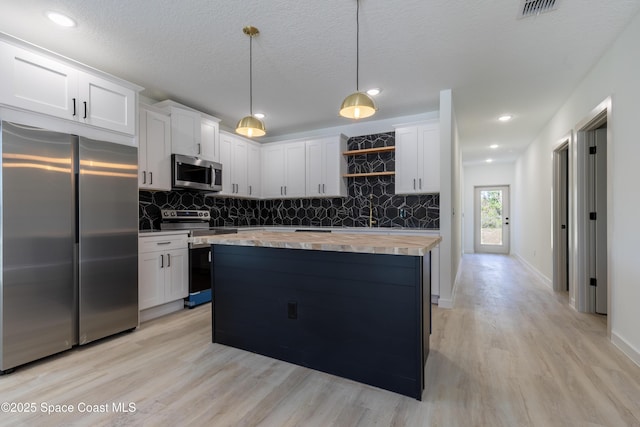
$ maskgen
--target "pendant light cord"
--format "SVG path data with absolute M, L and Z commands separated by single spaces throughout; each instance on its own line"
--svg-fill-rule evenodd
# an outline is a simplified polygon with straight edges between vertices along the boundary
M 253 35 L 250 35 L 250 115 L 253 116 L 252 105 L 252 45 Z
M 359 89 L 359 0 L 356 0 L 357 5 L 356 14 L 356 26 L 357 34 L 356 36 L 357 46 L 356 71 L 356 90 L 358 93 Z

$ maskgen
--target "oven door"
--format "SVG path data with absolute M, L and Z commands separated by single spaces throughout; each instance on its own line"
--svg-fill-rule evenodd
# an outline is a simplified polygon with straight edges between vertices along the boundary
M 211 269 L 211 245 L 205 245 L 207 246 L 192 247 L 189 252 L 189 293 L 193 294 L 211 289 L 211 277 L 210 273 Z

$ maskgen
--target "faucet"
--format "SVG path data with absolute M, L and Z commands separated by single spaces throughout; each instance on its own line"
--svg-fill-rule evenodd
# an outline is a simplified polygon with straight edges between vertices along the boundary
M 369 202 L 370 200 L 369 207 L 369 228 L 371 228 L 377 221 L 373 219 L 373 194 L 371 193 L 369 197 Z

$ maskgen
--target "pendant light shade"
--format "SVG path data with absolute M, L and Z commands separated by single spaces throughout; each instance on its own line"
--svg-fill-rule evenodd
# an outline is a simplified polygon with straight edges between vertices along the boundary
M 251 115 L 246 116 L 239 121 L 236 128 L 236 132 L 244 136 L 251 137 L 255 137 L 264 136 L 266 133 L 263 122 L 257 118 Z
M 376 111 L 376 107 L 374 101 L 368 94 L 361 92 L 355 92 L 345 98 L 340 109 L 340 115 L 347 118 L 356 119 L 364 118 L 372 116 Z
M 356 58 L 356 92 L 353 93 L 345 98 L 341 106 L 339 113 L 341 116 L 352 119 L 359 119 L 369 117 L 375 114 L 377 108 L 373 99 L 368 94 L 359 91 L 359 0 L 356 0 L 357 7 L 356 10 L 356 45 L 357 49 Z
M 244 34 L 248 35 L 250 39 L 250 65 L 249 69 L 250 83 L 249 87 L 250 89 L 250 115 L 246 116 L 239 121 L 236 128 L 236 132 L 241 135 L 249 137 L 255 137 L 264 136 L 266 133 L 264 123 L 253 115 L 252 106 L 252 40 L 259 34 L 259 30 L 255 27 L 251 26 L 247 26 L 243 28 Z

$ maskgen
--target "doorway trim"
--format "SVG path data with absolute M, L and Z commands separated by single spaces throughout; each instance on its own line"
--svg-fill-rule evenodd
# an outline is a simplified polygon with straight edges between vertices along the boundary
M 580 312 L 589 312 L 589 288 L 587 270 L 588 263 L 587 240 L 589 233 L 589 221 L 587 216 L 579 213 L 586 213 L 588 204 L 587 183 L 587 134 L 607 122 L 607 218 L 613 217 L 611 198 L 613 193 L 611 172 L 613 168 L 612 160 L 613 156 L 612 118 L 611 97 L 608 97 L 596 107 L 582 120 L 575 126 L 576 132 L 575 143 L 569 154 L 575 166 L 570 173 L 570 180 L 574 180 L 570 188 L 574 190 L 569 202 L 575 207 L 570 213 L 570 218 L 575 226 L 570 229 L 570 247 L 569 252 L 571 268 L 570 275 L 570 289 L 572 289 L 571 297 L 575 299 L 575 308 Z M 611 269 L 607 268 L 607 332 L 610 339 L 611 336 L 611 298 L 613 283 L 611 279 Z M 606 255 L 607 265 L 611 266 L 611 249 L 612 222 L 607 219 L 607 251 Z
M 570 267 L 563 267 L 564 261 L 568 261 L 571 266 L 571 258 L 569 253 L 567 256 L 568 260 L 565 260 L 561 252 L 562 246 L 562 233 L 568 233 L 567 238 L 567 242 L 568 250 L 570 251 L 570 233 L 572 228 L 570 220 L 566 226 L 569 230 L 563 232 L 559 225 L 561 221 L 561 217 L 564 192 L 561 187 L 563 180 L 561 176 L 563 169 L 561 163 L 561 152 L 566 150 L 568 159 L 568 169 L 566 186 L 567 194 L 566 207 L 569 219 L 572 219 L 572 210 L 571 195 L 573 186 L 572 177 L 572 170 L 573 166 L 570 155 L 571 149 L 575 143 L 573 131 L 571 131 L 559 140 L 553 152 L 553 175 L 552 198 L 553 211 L 552 230 L 553 264 L 553 290 L 559 292 L 566 292 L 565 285 L 561 280 L 564 276 L 562 273 L 562 268 L 567 268 L 565 274 L 569 275 L 570 271 Z M 575 307 L 575 300 L 572 296 L 572 285 L 569 279 L 569 286 L 570 304 Z

